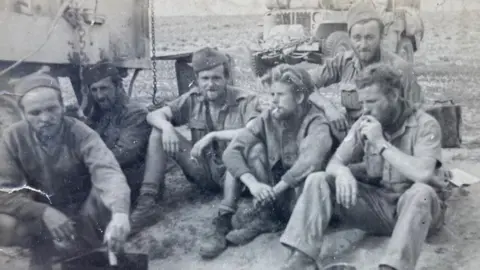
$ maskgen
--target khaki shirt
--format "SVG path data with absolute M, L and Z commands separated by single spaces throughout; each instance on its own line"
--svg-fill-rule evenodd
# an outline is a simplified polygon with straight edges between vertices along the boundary
M 333 58 L 326 60 L 325 64 L 311 70 L 310 73 L 317 88 L 325 87 L 339 82 L 341 92 L 341 101 L 343 106 L 349 111 L 353 111 L 355 120 L 357 119 L 361 110 L 361 105 L 359 101 L 355 86 L 355 77 L 363 68 L 353 51 L 348 51 Z M 423 103 L 423 97 L 420 86 L 417 82 L 412 65 L 397 55 L 388 51 L 382 50 L 380 58 L 380 62 L 389 64 L 398 70 L 402 75 L 402 80 L 404 87 L 403 97 L 413 104 Z
M 366 165 L 369 179 L 379 178 L 378 185 L 390 191 L 397 193 L 402 193 L 412 186 L 414 182 L 406 178 L 402 173 L 387 162 L 377 153 L 369 142 L 361 139 L 359 127 L 361 121 L 357 121 L 352 127 L 346 137 L 337 150 L 334 156 L 345 164 L 349 164 L 353 160 L 363 159 Z M 391 135 L 384 134 L 386 139 L 394 146 L 406 154 L 418 157 L 428 157 L 436 159 L 440 164 L 441 154 L 441 132 L 439 123 L 431 116 L 425 112 L 417 109 L 404 123 L 397 132 Z M 437 190 L 444 188 L 447 183 L 444 182 L 440 183 L 428 183 Z M 370 171 L 379 171 L 372 173 L 377 175 L 371 175 Z M 374 168 L 380 168 L 379 170 Z
M 331 155 L 331 144 L 325 143 L 320 143 L 326 136 L 330 136 L 330 132 L 328 123 L 323 112 L 312 105 L 301 121 L 296 127 L 288 126 L 272 117 L 270 109 L 264 110 L 261 115 L 251 122 L 246 128 L 241 131 L 228 147 L 224 154 L 223 159 L 229 171 L 234 177 L 238 178 L 246 173 L 252 173 L 243 154 L 254 145 L 259 142 L 263 143 L 266 147 L 269 169 L 272 169 L 278 162 L 282 162 L 282 167 L 288 170 L 282 177 L 285 182 L 293 187 L 298 185 L 312 172 L 323 169 Z
M 208 133 L 209 129 L 207 124 L 205 100 L 198 88 L 193 89 L 174 100 L 168 104 L 172 112 L 172 124 L 175 126 L 187 125 L 191 131 L 192 143 L 195 143 Z M 252 119 L 259 115 L 261 111 L 259 101 L 257 97 L 246 93 L 240 89 L 228 86 L 227 89 L 226 103 L 219 113 L 218 119 L 213 125 L 216 131 L 225 130 L 230 130 L 242 128 Z M 219 148 L 215 154 L 220 158 L 229 142 L 218 142 Z M 214 150 L 212 148 L 210 152 Z

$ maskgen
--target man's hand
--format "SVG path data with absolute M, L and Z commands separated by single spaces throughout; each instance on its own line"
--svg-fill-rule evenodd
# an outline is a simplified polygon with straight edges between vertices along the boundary
M 342 114 L 339 110 L 335 110 L 331 109 L 332 110 L 326 110 L 325 113 L 327 118 L 334 128 L 338 130 L 339 131 L 344 131 L 348 130 L 348 122 L 344 114 Z
M 349 208 L 356 204 L 357 196 L 357 181 L 349 170 L 338 174 L 335 180 L 336 188 L 336 199 L 337 203 L 342 204 L 345 208 Z
M 214 138 L 214 133 L 212 132 L 210 133 L 209 133 L 199 140 L 193 145 L 191 152 L 191 156 L 198 159 L 199 158 L 202 156 L 202 152 L 205 148 L 206 147 L 211 144 Z
M 166 129 L 162 130 L 162 138 L 163 148 L 167 154 L 172 155 L 176 154 L 179 150 L 180 141 L 176 131 L 173 127 Z
M 116 213 L 112 215 L 112 219 L 105 230 L 104 241 L 108 245 L 108 249 L 116 253 L 123 251 L 123 247 L 130 232 L 130 223 L 128 214 L 120 213 Z
M 261 183 L 257 181 L 256 183 L 253 183 L 248 186 L 250 192 L 258 203 L 263 204 L 267 202 L 274 202 L 275 200 L 275 193 L 272 187 L 266 184 Z
M 75 233 L 74 222 L 69 219 L 66 215 L 56 209 L 52 207 L 47 207 L 44 213 L 42 218 L 44 223 L 54 238 L 56 240 L 61 242 L 66 241 L 73 241 L 75 238 Z
M 362 116 L 360 120 L 360 132 L 362 137 L 367 139 L 369 141 L 375 145 L 379 143 L 384 140 L 383 131 L 382 127 L 380 123 L 377 119 L 372 116 Z

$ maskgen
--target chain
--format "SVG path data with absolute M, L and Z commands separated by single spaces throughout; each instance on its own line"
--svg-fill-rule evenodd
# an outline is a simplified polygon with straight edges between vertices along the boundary
M 152 61 L 153 82 L 153 91 L 152 104 L 157 105 L 156 99 L 156 95 L 158 90 L 157 87 L 157 63 L 155 59 L 153 58 L 156 56 L 156 52 L 155 31 L 155 18 L 154 1 L 156 0 L 150 0 L 151 18 L 151 47 L 152 57 L 151 61 Z
M 82 114 L 88 105 L 88 100 L 87 89 L 84 84 L 84 67 L 88 64 L 89 60 L 87 55 L 85 51 L 86 45 L 86 31 L 85 27 L 82 22 L 80 11 L 80 7 L 78 2 L 74 0 L 73 8 L 75 12 L 76 25 L 75 29 L 77 33 L 78 37 L 79 47 L 79 64 L 78 62 L 79 68 L 78 72 L 80 83 L 80 88 L 82 95 L 82 99 L 80 102 L 80 107 L 81 109 L 80 111 Z M 96 9 L 99 0 L 96 0 L 95 9 Z

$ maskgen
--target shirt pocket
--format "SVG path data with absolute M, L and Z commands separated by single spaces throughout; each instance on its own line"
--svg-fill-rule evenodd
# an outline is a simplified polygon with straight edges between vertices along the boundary
M 361 109 L 362 108 L 361 104 L 359 100 L 358 93 L 356 89 L 342 89 L 341 92 L 341 103 L 346 109 L 357 110 Z
M 188 126 L 191 132 L 192 138 L 192 142 L 194 143 L 196 142 L 208 133 L 207 127 L 205 121 L 200 120 L 202 119 L 193 118 L 189 120 Z

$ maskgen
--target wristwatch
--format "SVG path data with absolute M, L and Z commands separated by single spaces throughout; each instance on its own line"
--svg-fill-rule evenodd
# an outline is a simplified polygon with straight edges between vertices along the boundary
M 378 152 L 381 157 L 383 153 L 383 152 L 392 146 L 391 145 L 389 142 L 384 142 L 380 147 Z

